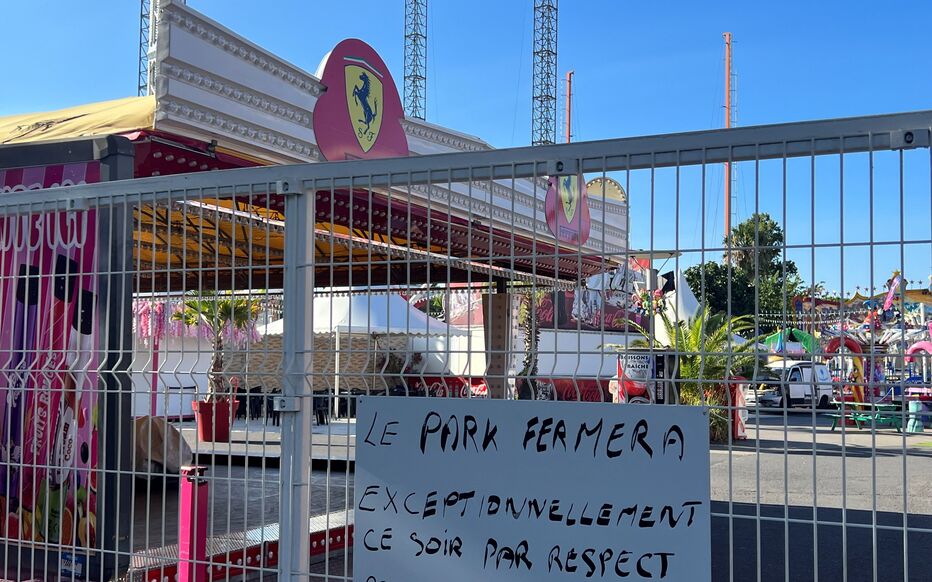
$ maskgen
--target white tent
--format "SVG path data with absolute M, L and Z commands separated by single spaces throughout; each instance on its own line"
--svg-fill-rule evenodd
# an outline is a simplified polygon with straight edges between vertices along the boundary
M 428 316 L 398 295 L 371 295 L 359 294 L 346 296 L 321 296 L 313 298 L 313 334 L 334 334 L 337 355 L 344 337 L 349 336 L 389 335 L 409 336 L 408 347 L 410 351 L 422 354 L 424 365 L 423 372 L 429 374 L 450 374 L 451 352 L 457 352 L 459 343 L 467 343 L 468 331 Z M 283 318 L 258 329 L 259 333 L 264 336 L 282 335 L 284 330 Z M 453 342 L 453 338 L 464 338 L 463 342 Z
M 313 299 L 313 333 L 365 334 L 400 334 L 422 336 L 465 336 L 469 333 L 460 328 L 428 316 L 398 295 L 361 295 L 317 297 Z M 278 320 L 258 329 L 260 335 L 282 335 L 284 328 L 284 320 Z
M 676 271 L 675 290 L 667 294 L 664 298 L 667 318 L 672 322 L 681 321 L 689 321 L 699 312 L 700 304 L 681 271 Z M 662 318 L 659 314 L 654 316 L 653 334 L 661 344 L 669 345 L 670 339 L 667 334 Z
M 666 297 L 668 313 L 672 320 L 688 320 L 693 318 L 699 311 L 700 305 L 698 300 L 688 284 L 682 271 L 676 271 L 675 290 Z
M 430 317 L 412 305 L 399 295 L 358 295 L 314 298 L 314 306 L 313 325 L 315 333 L 333 332 L 362 334 L 381 333 L 395 333 L 413 335 L 447 336 L 451 335 L 464 336 L 468 333 L 457 327 Z

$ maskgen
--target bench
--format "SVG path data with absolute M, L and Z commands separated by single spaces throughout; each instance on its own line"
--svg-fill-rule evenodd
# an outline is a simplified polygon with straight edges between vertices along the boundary
M 847 412 L 846 414 L 836 413 L 831 413 L 826 416 L 833 418 L 832 421 L 831 431 L 834 432 L 840 421 L 843 417 L 852 420 L 860 431 L 863 424 L 879 426 L 886 425 L 895 428 L 897 432 L 901 432 L 902 425 L 899 413 L 888 414 L 880 413 L 873 414 L 858 412 Z
M 859 417 L 862 415 L 849 413 L 845 414 L 837 413 L 831 413 L 826 415 L 832 419 L 831 431 L 834 432 L 839 422 L 842 418 L 846 418 L 852 420 L 860 431 L 860 423 L 861 421 Z
M 896 429 L 897 432 L 901 432 L 902 425 L 900 413 L 877 413 L 873 420 L 877 426 L 884 425 L 888 425 Z M 870 422 L 870 415 L 868 415 L 868 422 Z

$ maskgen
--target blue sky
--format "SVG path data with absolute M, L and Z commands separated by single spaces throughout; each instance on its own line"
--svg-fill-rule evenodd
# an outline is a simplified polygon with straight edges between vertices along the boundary
M 932 50 L 926 39 L 932 4 L 916 1 L 885 3 L 860 1 L 753 3 L 565 1 L 560 4 L 559 71 L 575 69 L 574 140 L 600 139 L 714 128 L 722 125 L 723 30 L 734 33 L 738 97 L 738 125 L 746 125 L 881 113 L 930 108 L 932 76 L 925 74 Z M 97 0 L 93 2 L 34 1 L 5 3 L 0 12 L 0 65 L 8 84 L 0 99 L 0 115 L 53 108 L 135 94 L 138 3 L 134 0 Z M 532 4 L 530 0 L 474 0 L 467 3 L 432 0 L 428 25 L 428 120 L 479 136 L 498 147 L 526 145 L 530 139 Z M 378 49 L 400 84 L 403 64 L 403 0 L 341 2 L 188 0 L 192 7 L 309 71 L 315 70 L 321 57 L 343 37 L 360 37 Z M 738 170 L 739 220 L 760 207 L 786 225 L 790 244 L 809 244 L 814 226 L 816 243 L 838 243 L 843 218 L 845 241 L 869 240 L 865 156 L 849 156 L 845 162 L 844 213 L 840 209 L 838 158 L 819 161 L 816 173 L 816 212 L 812 213 L 808 160 L 788 165 L 786 216 L 779 163 L 762 164 L 759 196 L 755 196 L 754 166 L 744 165 Z M 632 247 L 645 248 L 694 247 L 717 244 L 721 238 L 721 169 L 708 168 L 704 221 L 701 225 L 702 189 L 698 174 L 681 173 L 679 221 L 674 220 L 676 195 L 671 172 L 656 175 L 654 217 L 651 213 L 649 180 L 632 175 Z M 928 241 L 932 236 L 928 152 L 906 154 L 903 209 L 901 213 L 896 154 L 877 156 L 875 173 L 874 240 L 899 240 L 901 214 L 906 239 Z M 838 247 L 790 251 L 807 279 L 825 280 L 830 290 L 882 283 L 900 263 L 901 247 L 875 247 L 873 278 L 870 272 L 871 254 L 866 248 L 847 248 L 842 271 Z M 902 249 L 908 279 L 925 279 L 932 270 L 932 249 L 927 241 Z M 683 255 L 681 267 L 698 262 L 698 255 Z

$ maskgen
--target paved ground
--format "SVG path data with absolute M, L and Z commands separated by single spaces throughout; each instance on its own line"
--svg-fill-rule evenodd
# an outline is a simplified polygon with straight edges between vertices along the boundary
M 313 562 L 310 569 L 311 575 L 306 579 L 310 582 L 352 582 L 352 550 L 333 553 L 328 559 L 319 559 Z M 279 579 L 275 573 L 254 572 L 247 576 L 243 582 L 273 581 Z
M 822 580 L 829 582 L 845 580 L 849 582 L 892 582 L 896 581 L 927 582 L 932 579 L 929 559 L 932 542 L 932 521 L 928 515 L 910 515 L 909 523 L 910 528 L 922 528 L 927 531 L 911 531 L 904 538 L 902 513 L 876 513 L 876 522 L 884 529 L 877 529 L 875 545 L 873 530 L 869 527 L 875 517 L 871 512 L 854 510 L 819 509 L 819 524 L 817 528 L 812 525 L 812 507 L 790 507 L 788 513 L 783 506 L 761 505 L 760 514 L 766 519 L 757 522 L 757 505 L 741 504 L 732 507 L 731 518 L 720 516 L 728 512 L 727 504 L 713 501 L 712 545 L 713 581 L 735 581 L 758 580 L 769 582 Z M 909 551 L 908 576 L 904 571 L 904 546 Z
M 280 474 L 277 468 L 215 465 L 209 468 L 208 538 L 230 533 L 240 533 L 248 530 L 279 523 L 281 519 L 279 508 Z M 147 487 L 142 483 L 137 483 L 134 507 L 132 537 L 131 544 L 135 551 L 176 544 L 178 539 L 178 512 L 179 490 L 176 483 L 157 484 Z M 352 478 L 345 471 L 313 471 L 311 478 L 311 516 L 348 509 L 346 499 L 353 499 Z
M 812 415 L 796 413 L 789 415 L 785 426 L 782 414 L 762 414 L 759 422 L 751 417 L 748 428 L 749 441 L 739 441 L 729 452 L 728 447 L 716 447 L 711 454 L 712 500 L 779 505 L 812 506 L 898 512 L 932 515 L 932 432 L 916 434 L 900 434 L 889 428 L 883 428 L 873 433 L 868 429 L 859 430 L 851 427 L 830 432 L 830 418 L 816 416 L 814 430 Z
M 932 433 L 900 434 L 888 427 L 875 431 L 852 428 L 830 430 L 830 419 L 808 413 L 790 413 L 784 422 L 783 414 L 764 414 L 749 421 L 748 434 L 751 439 L 729 447 L 718 447 L 711 452 L 711 477 L 713 508 L 713 580 L 779 580 L 932 581 L 928 561 L 932 543 Z M 814 525 L 813 506 L 818 506 L 818 525 Z M 904 536 L 904 513 L 911 531 Z M 872 523 L 880 525 L 875 535 Z M 904 568 L 904 555 L 910 558 Z

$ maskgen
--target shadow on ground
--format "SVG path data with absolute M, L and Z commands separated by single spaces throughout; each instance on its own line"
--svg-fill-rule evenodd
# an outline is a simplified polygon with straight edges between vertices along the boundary
M 757 520 L 757 506 L 753 504 L 733 504 L 731 511 L 727 503 L 712 501 L 712 538 L 713 581 L 736 580 L 786 581 L 815 580 L 817 571 L 819 580 L 833 581 L 846 579 L 850 582 L 871 581 L 927 581 L 932 579 L 929 568 L 929 553 L 932 548 L 932 532 L 911 531 L 904 537 L 903 514 L 878 512 L 875 519 L 880 527 L 875 532 L 871 527 L 874 518 L 872 512 L 834 509 L 818 509 L 819 526 L 813 526 L 813 511 L 811 507 L 790 506 L 787 517 L 786 507 L 775 505 L 760 505 L 761 521 Z M 909 515 L 907 527 L 932 530 L 932 516 Z M 904 555 L 908 555 L 907 574 L 904 568 Z M 809 521 L 802 524 L 791 520 Z

